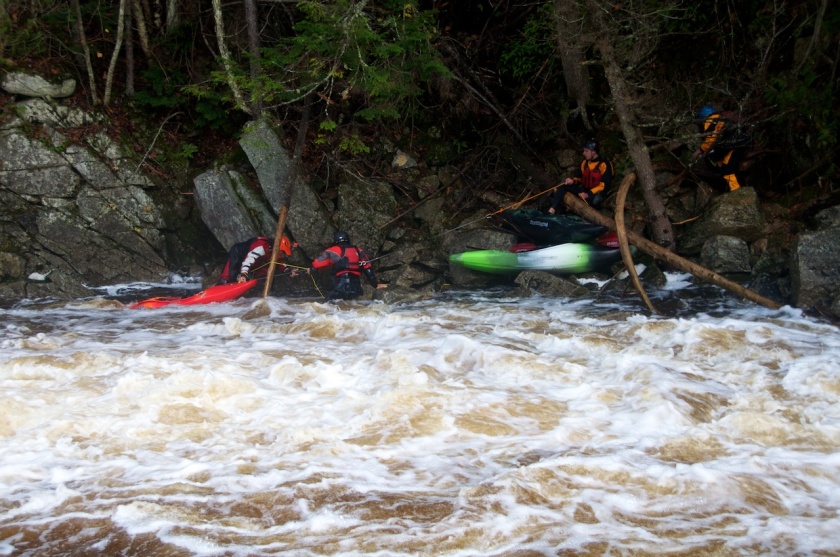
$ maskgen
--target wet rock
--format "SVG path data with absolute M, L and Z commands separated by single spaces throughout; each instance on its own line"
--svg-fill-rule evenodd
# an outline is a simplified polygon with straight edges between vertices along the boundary
M 263 118 L 246 126 L 240 143 L 257 175 L 259 183 L 252 186 L 255 191 L 262 191 L 273 213 L 277 215 L 284 201 L 288 203 L 290 208 L 287 217 L 287 226 L 304 255 L 313 259 L 324 248 L 331 244 L 334 228 L 330 218 L 319 199 L 303 176 L 297 175 L 290 198 L 286 197 L 292 166 L 292 157 L 282 143 L 276 130 Z M 274 237 L 277 219 L 275 215 L 275 226 L 270 235 Z
M 735 191 L 719 196 L 703 214 L 701 218 L 689 225 L 684 233 L 680 235 L 679 240 L 680 252 L 686 254 L 698 253 L 701 249 L 706 240 L 715 236 L 730 236 L 739 238 L 747 242 L 755 241 L 764 234 L 765 222 L 759 201 L 753 188 L 744 187 Z
M 702 265 L 711 270 L 721 274 L 732 273 L 750 273 L 749 256 L 749 247 L 744 240 L 732 236 L 718 235 L 710 238 L 703 244 L 700 256 Z
M 223 167 L 202 173 L 194 179 L 195 190 L 194 197 L 203 221 L 223 247 L 228 251 L 235 243 L 260 235 L 273 237 L 276 229 L 276 220 L 262 199 L 253 194 L 252 188 L 247 184 L 244 175 Z
M 2 79 L 0 83 L 0 87 L 8 93 L 15 95 L 22 95 L 30 97 L 51 98 L 59 98 L 72 96 L 75 91 L 76 83 L 75 79 L 66 79 L 59 83 L 52 83 L 38 75 L 32 75 L 20 72 L 8 72 Z
M 824 229 L 840 227 L 840 206 L 834 206 L 819 212 L 814 218 L 818 229 Z
M 386 226 L 396 215 L 397 205 L 392 186 L 382 181 L 356 179 L 352 179 L 338 186 L 338 210 L 336 215 L 339 228 L 348 232 L 353 242 L 363 247 L 372 256 L 378 255 L 387 236 Z
M 417 166 L 417 161 L 411 156 L 398 149 L 392 161 L 392 167 L 396 168 L 407 169 L 413 168 Z
M 388 289 L 376 289 L 371 297 L 375 300 L 381 301 L 387 304 L 394 304 L 416 302 L 432 298 L 434 295 L 434 290 L 419 290 L 411 288 L 389 285 Z
M 541 271 L 524 271 L 515 278 L 515 283 L 527 291 L 539 293 L 540 295 L 552 297 L 567 297 L 576 298 L 585 297 L 590 295 L 589 289 L 573 281 Z
M 799 307 L 829 307 L 840 294 L 840 236 L 840 226 L 801 234 L 797 238 L 792 250 L 790 267 L 793 303 Z

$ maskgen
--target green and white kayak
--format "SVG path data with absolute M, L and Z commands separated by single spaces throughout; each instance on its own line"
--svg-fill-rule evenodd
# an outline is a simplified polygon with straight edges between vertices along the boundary
M 468 269 L 493 274 L 507 274 L 527 270 L 539 270 L 561 275 L 582 273 L 606 269 L 612 264 L 621 260 L 620 250 L 595 244 L 568 243 L 519 253 L 497 250 L 481 250 L 452 254 L 449 261 L 461 265 Z

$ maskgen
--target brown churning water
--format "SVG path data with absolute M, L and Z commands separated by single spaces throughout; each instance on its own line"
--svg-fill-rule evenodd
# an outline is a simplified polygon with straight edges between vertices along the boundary
M 131 311 L 100 299 L 64 305 L 0 310 L 0 555 L 226 555 L 827 555 L 840 553 L 840 330 L 791 310 L 772 311 L 746 306 L 673 318 L 645 317 L 626 305 L 540 298 L 510 299 L 474 292 L 401 306 L 378 303 L 323 304 L 305 300 L 246 300 L 210 306 Z

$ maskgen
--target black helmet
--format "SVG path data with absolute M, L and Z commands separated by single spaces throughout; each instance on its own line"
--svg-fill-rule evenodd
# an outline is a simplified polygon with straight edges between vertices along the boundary
M 334 243 L 337 244 L 346 243 L 350 243 L 350 239 L 348 234 L 343 231 L 336 231 L 334 234 Z
M 600 149 L 599 148 L 599 144 L 597 140 L 593 139 L 590 139 L 586 141 L 580 146 L 584 149 L 589 149 L 598 153 Z

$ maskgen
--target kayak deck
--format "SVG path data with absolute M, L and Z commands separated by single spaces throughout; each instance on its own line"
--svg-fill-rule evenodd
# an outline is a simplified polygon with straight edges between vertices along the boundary
M 137 302 L 128 306 L 129 309 L 154 309 L 172 305 L 194 305 L 221 302 L 232 300 L 237 298 L 243 295 L 254 287 L 258 281 L 256 278 L 242 283 L 232 283 L 212 286 L 194 295 L 185 298 L 171 297 L 155 297 Z
M 575 243 L 568 243 L 560 245 L 516 253 L 502 250 L 477 250 L 450 255 L 450 261 L 472 270 L 494 274 L 507 274 L 528 270 L 540 270 L 562 275 L 588 272 L 606 268 L 621 259 L 620 250 L 599 245 Z

